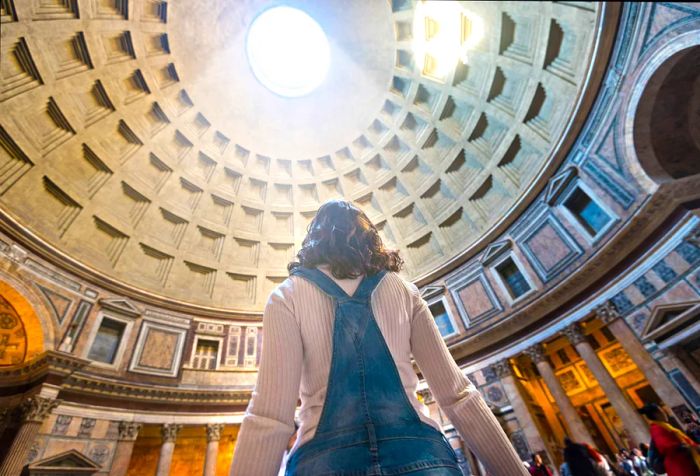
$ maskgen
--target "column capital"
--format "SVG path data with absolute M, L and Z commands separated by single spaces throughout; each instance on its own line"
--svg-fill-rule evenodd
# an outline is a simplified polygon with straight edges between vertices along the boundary
M 220 441 L 221 433 L 225 425 L 221 423 L 215 423 L 213 424 L 207 424 L 206 427 L 207 442 Z
M 179 431 L 183 426 L 179 424 L 171 424 L 167 423 L 162 425 L 161 430 L 161 434 L 163 443 L 170 442 L 175 442 Z
M 43 397 L 38 395 L 34 395 L 24 400 L 19 406 L 19 417 L 21 423 L 32 422 L 42 423 L 61 402 L 61 400 Z
M 513 376 L 512 368 L 511 368 L 509 360 L 507 358 L 496 362 L 491 366 L 497 376 L 501 379 L 507 377 Z
M 579 323 L 575 322 L 563 329 L 562 333 L 564 334 L 571 344 L 575 346 L 581 343 L 586 341 L 586 337 L 581 328 Z
M 118 427 L 118 440 L 123 441 L 135 441 L 142 426 L 143 424 L 131 421 L 120 421 Z
M 542 362 L 546 362 L 546 355 L 544 351 L 543 345 L 539 343 L 525 349 L 524 353 L 536 364 Z
M 606 325 L 621 317 L 621 316 L 615 305 L 609 300 L 603 303 L 595 308 L 595 312 L 598 318 Z

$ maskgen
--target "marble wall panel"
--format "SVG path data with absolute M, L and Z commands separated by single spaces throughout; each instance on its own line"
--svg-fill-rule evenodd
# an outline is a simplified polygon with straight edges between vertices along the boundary
M 177 373 L 181 358 L 187 330 L 159 324 L 144 319 L 139 335 L 129 370 L 133 372 L 175 377 Z
M 583 250 L 553 215 L 549 213 L 543 213 L 538 219 L 534 220 L 532 226 L 525 230 L 519 240 L 523 254 L 527 257 L 533 268 L 543 282 L 547 282 L 558 275 L 573 261 L 583 254 Z
M 488 318 L 502 311 L 502 307 L 495 295 L 483 272 L 479 272 L 460 279 L 453 284 L 449 283 L 448 287 L 456 304 L 460 314 L 467 327 L 471 324 Z

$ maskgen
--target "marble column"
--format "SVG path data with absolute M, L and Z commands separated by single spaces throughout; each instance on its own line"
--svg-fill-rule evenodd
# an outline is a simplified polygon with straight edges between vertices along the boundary
M 140 423 L 129 421 L 120 421 L 118 429 L 119 433 L 118 439 L 109 475 L 112 476 L 124 476 L 127 472 L 131 458 L 135 441 L 142 426 Z
M 607 370 L 595 351 L 584 335 L 577 322 L 564 329 L 564 334 L 580 355 L 594 376 L 617 413 L 635 446 L 641 443 L 648 443 L 650 436 L 647 424 L 634 406 L 628 399 Z
M 0 476 L 15 476 L 19 475 L 26 464 L 29 451 L 38 433 L 43 422 L 60 403 L 60 400 L 35 395 L 24 400 L 18 408 L 20 421 L 20 427 L 12 442 L 4 460 L 0 466 Z
M 561 384 L 556 376 L 552 367 L 545 355 L 544 350 L 540 344 L 537 344 L 524 351 L 534 362 L 542 378 L 552 395 L 558 408 L 567 426 L 571 439 L 578 443 L 587 443 L 594 446 L 594 441 L 580 417 L 576 409 L 571 402 Z
M 621 316 L 613 304 L 608 301 L 596 309 L 596 315 L 609 329 L 647 379 L 649 383 L 664 404 L 671 408 L 687 404 L 685 400 L 669 379 L 664 371 L 645 348 L 632 330 Z
M 165 424 L 161 427 L 162 445 L 160 451 L 156 473 L 156 476 L 169 476 L 170 468 L 174 451 L 177 434 L 182 427 L 182 425 L 174 424 Z
M 524 395 L 513 374 L 511 366 L 508 359 L 503 359 L 492 366 L 493 370 L 499 378 L 513 409 L 515 415 L 522 429 L 526 440 L 531 452 L 536 453 L 545 452 L 551 462 L 557 461 L 549 450 L 532 415 L 529 410 L 526 400 L 526 395 Z
M 206 450 L 203 476 L 215 476 L 216 472 L 217 458 L 218 454 L 219 442 L 224 425 L 222 424 L 207 424 L 206 427 L 207 445 Z

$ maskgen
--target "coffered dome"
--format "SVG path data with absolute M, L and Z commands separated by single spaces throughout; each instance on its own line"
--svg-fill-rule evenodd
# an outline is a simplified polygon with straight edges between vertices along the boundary
M 321 26 L 330 44 L 330 66 L 319 87 L 302 97 L 286 98 L 269 91 L 253 74 L 246 55 L 246 36 L 251 22 L 271 4 L 261 1 L 194 0 L 185 2 L 93 0 L 89 2 L 15 2 L 13 10 L 2 10 L 2 83 L 0 87 L 0 202 L 4 215 L 47 257 L 100 283 L 140 297 L 230 311 L 260 312 L 270 290 L 286 277 L 286 264 L 293 259 L 316 209 L 326 199 L 341 197 L 357 202 L 377 225 L 387 246 L 400 249 L 406 261 L 406 276 L 414 281 L 439 272 L 485 244 L 529 202 L 567 151 L 584 96 L 591 93 L 587 79 L 596 62 L 603 5 L 591 2 L 524 3 L 514 2 L 461 2 L 452 15 L 432 18 L 431 9 L 409 2 L 288 1 L 283 4 L 303 10 Z M 428 41 L 451 21 L 464 42 L 482 24 L 483 36 L 467 53 L 466 62 L 415 54 L 417 44 Z

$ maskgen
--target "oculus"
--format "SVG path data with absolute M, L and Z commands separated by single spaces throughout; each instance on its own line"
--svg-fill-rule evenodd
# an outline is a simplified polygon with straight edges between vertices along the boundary
M 259 82 L 272 92 L 285 97 L 297 97 L 307 95 L 318 87 L 325 79 L 330 63 L 330 47 L 324 31 L 313 18 L 301 10 L 284 6 L 280 6 L 265 10 L 253 20 L 249 29 L 246 42 L 246 52 L 251 69 Z

